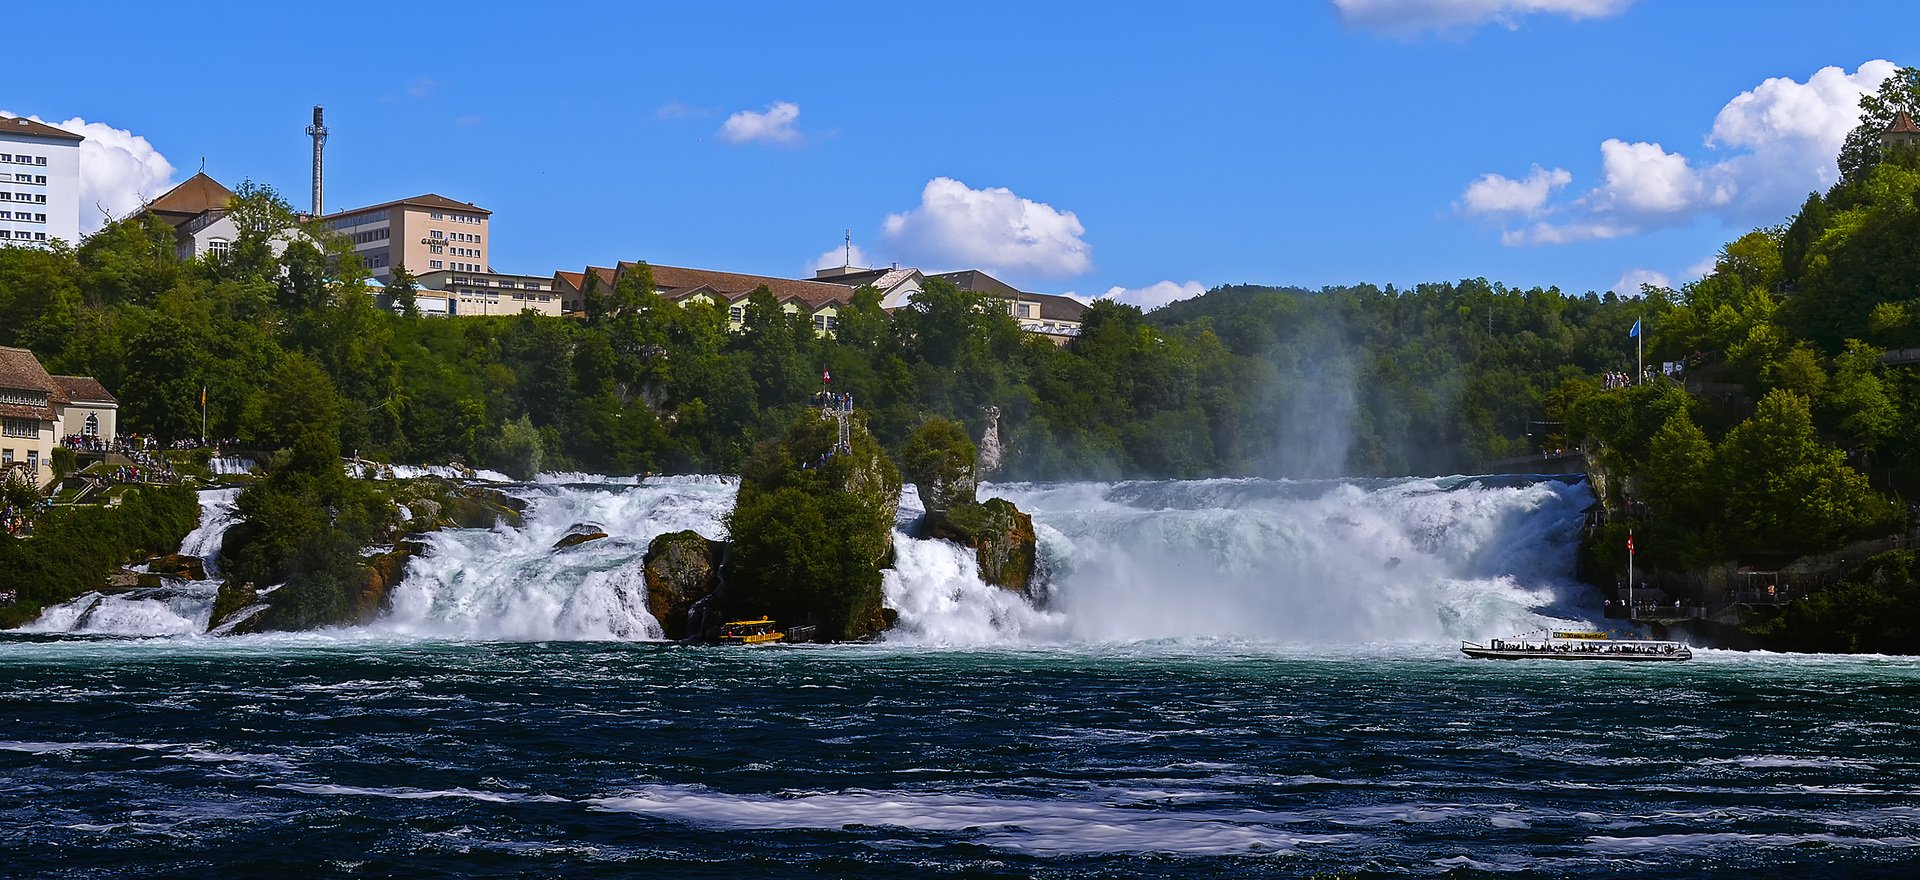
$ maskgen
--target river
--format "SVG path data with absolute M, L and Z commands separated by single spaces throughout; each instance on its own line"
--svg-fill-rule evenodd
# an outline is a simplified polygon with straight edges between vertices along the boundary
M 1036 515 L 1050 588 L 1039 607 L 979 583 L 964 553 L 904 537 L 885 589 L 901 625 L 881 644 L 707 650 L 666 645 L 634 595 L 633 564 L 652 535 L 691 526 L 713 533 L 733 493 L 728 480 L 613 481 L 575 476 L 512 488 L 535 502 L 525 527 L 436 534 L 385 618 L 361 629 L 224 638 L 192 633 L 204 584 L 119 603 L 111 614 L 52 608 L 34 632 L 0 635 L 0 874 L 11 876 L 809 877 L 1578 876 L 1910 876 L 1920 853 L 1920 661 L 1704 652 L 1682 665 L 1492 663 L 1459 657 L 1456 642 L 1545 625 L 1597 623 L 1597 599 L 1567 576 L 1585 488 L 1552 480 L 1230 481 L 992 486 Z M 215 548 L 232 498 L 208 493 L 197 548 Z M 577 521 L 605 526 L 613 538 L 556 554 L 550 543 Z

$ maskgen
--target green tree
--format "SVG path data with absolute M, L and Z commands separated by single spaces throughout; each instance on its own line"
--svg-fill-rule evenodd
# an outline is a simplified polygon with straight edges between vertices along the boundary
M 1725 493 L 1729 538 L 1736 549 L 1777 553 L 1815 553 L 1834 549 L 1852 540 L 1876 534 L 1897 525 L 1899 511 L 1890 501 L 1872 491 L 1863 475 L 1846 466 L 1844 454 L 1817 441 L 1807 399 L 1786 390 L 1774 390 L 1763 397 L 1753 416 L 1730 431 L 1717 452 L 1715 469 Z
M 1864 95 L 1860 98 L 1861 121 L 1847 136 L 1838 158 L 1842 185 L 1861 181 L 1873 167 L 1882 161 L 1882 136 L 1899 112 L 1906 112 L 1911 117 L 1920 117 L 1920 68 L 1902 67 L 1882 83 L 1876 94 Z

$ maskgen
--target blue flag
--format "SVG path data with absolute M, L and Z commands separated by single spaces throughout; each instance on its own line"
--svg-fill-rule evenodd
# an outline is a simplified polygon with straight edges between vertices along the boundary
M 1630 338 L 1639 338 L 1641 331 L 1641 321 L 1637 318 L 1629 334 Z

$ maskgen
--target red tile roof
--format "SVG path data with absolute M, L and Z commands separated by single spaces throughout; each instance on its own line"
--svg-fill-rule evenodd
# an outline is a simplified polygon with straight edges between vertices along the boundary
M 325 215 L 328 218 L 364 213 L 399 206 L 490 215 L 491 211 L 470 203 L 459 202 L 436 194 L 429 193 L 413 197 L 370 206 L 335 212 Z
M 1914 122 L 1905 111 L 1898 111 L 1887 132 L 1892 133 L 1913 133 L 1920 134 L 1920 126 L 1916 126 Z
M 47 421 L 52 421 L 54 414 L 51 405 L 61 394 L 61 390 L 47 373 L 30 350 L 22 348 L 0 347 L 0 389 L 48 395 L 47 405 L 0 404 L 0 416 Z
M 149 203 L 145 208 L 150 212 L 158 214 L 179 215 L 184 218 L 198 215 L 208 210 L 226 207 L 235 197 L 233 192 L 201 171 L 190 178 Z
M 26 135 L 47 138 L 81 141 L 86 139 L 82 136 L 50 125 L 19 117 L 0 117 L 0 132 L 18 135 Z
M 69 403 L 117 403 L 117 399 L 96 379 L 92 377 L 66 376 L 51 376 L 52 380 L 60 388 L 62 401 Z
M 778 301 L 798 300 L 814 310 L 829 304 L 845 304 L 849 299 L 852 290 L 843 285 L 812 281 L 785 279 L 726 272 L 648 264 L 656 285 L 668 299 L 676 299 L 699 288 L 710 288 L 731 302 L 743 298 L 760 287 L 767 287 Z M 618 265 L 622 273 L 639 264 L 624 261 Z

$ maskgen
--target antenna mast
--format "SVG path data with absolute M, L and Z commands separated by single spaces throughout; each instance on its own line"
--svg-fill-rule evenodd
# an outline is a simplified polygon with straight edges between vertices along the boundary
M 323 215 L 323 148 L 329 133 L 323 121 L 323 106 L 315 105 L 313 109 L 313 120 L 311 125 L 306 128 L 306 132 L 313 140 L 312 164 L 312 214 L 316 219 Z
M 850 228 L 845 230 L 845 254 L 843 264 L 843 268 L 851 268 L 851 245 Z

